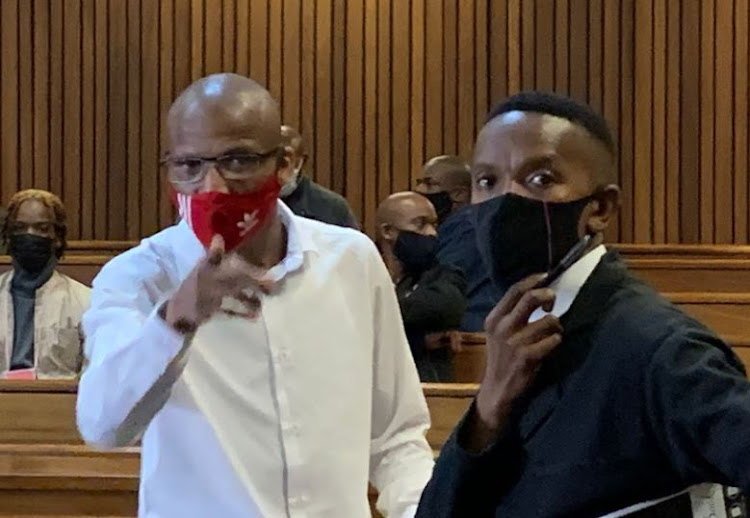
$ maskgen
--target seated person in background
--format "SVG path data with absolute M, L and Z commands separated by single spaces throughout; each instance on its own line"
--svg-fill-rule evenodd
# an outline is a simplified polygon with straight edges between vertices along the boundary
M 432 478 L 423 495 L 418 517 L 595 517 L 678 493 L 697 483 L 714 482 L 750 490 L 750 383 L 738 358 L 713 332 L 682 312 L 628 272 L 618 254 L 606 251 L 601 239 L 619 205 L 614 141 L 606 122 L 588 106 L 553 94 L 530 92 L 515 95 L 492 110 L 477 139 L 472 172 L 481 251 L 497 289 L 504 295 L 487 319 L 488 347 L 486 373 L 474 403 L 442 450 Z M 587 234 L 593 237 L 580 258 L 547 288 L 534 287 Z M 654 505 L 647 516 L 666 516 Z
M 417 180 L 417 191 L 425 195 L 436 208 L 439 224 L 436 256 L 440 264 L 457 268 L 463 273 L 467 283 L 466 295 L 467 307 L 459 329 L 466 332 L 483 332 L 484 320 L 493 307 L 496 299 L 496 292 L 491 283 L 485 266 L 477 249 L 474 227 L 473 213 L 468 206 L 471 192 L 471 175 L 469 165 L 459 157 L 450 155 L 442 155 L 431 159 L 423 165 L 423 177 Z
M 453 268 L 439 265 L 435 256 L 436 232 L 435 227 L 437 218 L 433 206 L 424 196 L 411 192 L 400 192 L 392 195 L 379 205 L 377 213 L 377 244 L 395 285 L 407 337 L 422 381 L 431 382 L 449 382 L 453 380 L 452 367 L 452 357 L 455 344 L 445 332 L 458 329 L 465 307 L 465 281 L 460 272 Z
M 82 316 L 89 305 L 90 289 L 56 270 L 57 262 L 66 249 L 66 214 L 61 200 L 53 194 L 40 190 L 26 190 L 18 193 L 11 199 L 2 233 L 2 240 L 7 246 L 12 260 L 13 270 L 0 275 L 0 322 L 5 323 L 0 333 L 0 375 L 14 370 L 33 369 L 36 378 L 74 378 L 81 371 L 83 354 L 80 324 Z
M 289 167 L 281 142 L 279 106 L 266 89 L 250 79 L 234 74 L 215 74 L 192 83 L 175 101 L 166 116 L 170 151 L 164 161 L 184 219 L 109 262 L 94 281 L 92 305 L 84 320 L 90 364 L 81 378 L 77 404 L 78 426 L 83 439 L 100 447 L 125 446 L 142 437 L 139 517 L 240 518 L 299 516 L 314 518 L 369 518 L 368 479 L 379 492 L 377 508 L 393 518 L 412 518 L 421 492 L 433 468 L 432 454 L 424 435 L 430 423 L 425 400 L 409 351 L 389 275 L 372 242 L 362 233 L 296 216 L 278 198 L 280 169 Z
M 349 205 L 344 197 L 316 183 L 310 178 L 302 173 L 308 157 L 302 136 L 296 129 L 290 126 L 285 125 L 280 128 L 284 146 L 291 162 L 292 167 L 284 169 L 280 174 L 281 187 L 280 198 L 296 215 L 335 225 L 359 229 L 359 225 Z
M 436 209 L 438 228 L 450 216 L 460 209 L 468 205 L 471 200 L 471 181 L 470 168 L 467 162 L 455 155 L 442 155 L 431 158 L 423 166 L 422 176 L 416 180 L 416 191 L 428 198 Z

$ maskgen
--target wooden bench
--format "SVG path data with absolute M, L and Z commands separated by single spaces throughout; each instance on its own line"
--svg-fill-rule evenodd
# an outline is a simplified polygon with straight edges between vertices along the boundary
M 74 412 L 77 381 L 22 381 L 0 380 L 0 517 L 12 515 L 21 517 L 42 516 L 136 516 L 139 466 L 139 448 L 125 448 L 109 452 L 94 451 L 82 444 L 76 430 Z M 455 425 L 469 406 L 477 390 L 477 385 L 424 384 L 423 388 L 433 422 L 427 438 L 434 451 L 439 451 Z M 369 497 L 373 510 L 376 494 L 371 488 Z

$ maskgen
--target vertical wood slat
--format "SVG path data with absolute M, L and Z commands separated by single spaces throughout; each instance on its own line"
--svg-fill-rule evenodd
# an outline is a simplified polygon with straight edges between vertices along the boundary
M 50 71 L 49 48 L 49 17 L 50 11 L 49 0 L 34 0 L 34 16 L 33 29 L 34 51 L 33 55 L 34 63 L 34 91 L 33 108 L 34 112 L 33 143 L 33 185 L 37 188 L 49 190 L 49 104 L 50 96 L 49 85 Z
M 733 242 L 738 243 L 747 242 L 750 238 L 750 214 L 748 172 L 748 125 L 750 121 L 748 117 L 748 60 L 749 56 L 748 37 L 749 24 L 747 15 L 749 7 L 748 0 L 735 0 L 735 33 L 734 50 L 735 54 L 734 65 L 734 75 L 735 79 L 734 90 L 734 162 L 733 166 L 734 178 L 734 218 L 734 231 Z
M 33 99 L 32 66 L 32 51 L 33 47 L 32 36 L 32 4 L 30 0 L 19 2 L 18 44 L 19 56 L 19 77 L 18 81 L 19 93 L 19 103 L 18 107 L 19 115 L 18 133 L 19 137 L 19 177 L 20 183 L 19 188 L 24 189 L 33 187 Z
M 620 45 L 619 0 L 605 0 L 603 29 L 604 37 L 602 98 L 603 106 L 602 114 L 612 129 L 616 139 L 619 135 L 620 119 L 620 100 L 619 96 L 620 64 Z M 620 241 L 620 230 L 619 219 L 615 218 L 610 225 L 606 236 L 609 241 Z M 614 164 L 615 170 L 618 164 Z
M 223 34 L 224 30 L 223 21 L 223 0 L 204 0 L 203 11 L 203 24 L 204 58 L 205 68 L 202 75 L 209 75 L 223 71 Z
M 108 235 L 113 239 L 126 237 L 126 209 L 127 175 L 126 159 L 128 137 L 127 128 L 127 83 L 121 79 L 127 77 L 127 6 L 127 0 L 109 0 L 109 52 L 108 111 L 107 130 L 109 135 L 108 158 L 108 209 L 110 216 L 108 222 Z
M 620 216 L 620 239 L 625 242 L 632 242 L 634 238 L 634 182 L 633 178 L 634 162 L 634 79 L 634 49 L 635 45 L 634 30 L 634 0 L 627 0 L 618 3 L 620 11 L 620 95 L 619 161 L 620 183 L 622 190 Z
M 421 166 L 424 160 L 425 120 L 424 112 L 425 100 L 424 84 L 425 80 L 424 74 L 425 66 L 424 60 L 425 52 L 425 0 L 413 0 L 411 4 L 412 8 L 410 47 L 411 56 L 410 77 L 410 108 L 409 112 L 410 138 L 410 143 L 407 188 L 411 189 L 415 186 L 416 178 L 421 175 Z M 467 95 L 467 101 L 473 101 L 474 97 L 472 92 Z
M 332 142 L 331 153 L 331 183 L 329 187 L 336 191 L 341 192 L 345 190 L 345 175 L 344 166 L 346 159 L 346 152 L 345 141 L 346 133 L 345 60 L 346 35 L 344 30 L 346 2 L 334 0 L 332 8 L 332 29 L 333 33 L 332 42 L 332 123 L 331 136 Z
M 249 56 L 250 76 L 261 84 L 267 86 L 268 84 L 268 33 L 269 29 L 268 22 L 268 14 L 269 2 L 266 0 L 250 0 L 250 12 L 249 16 L 250 24 L 250 42 L 248 50 Z M 331 0 L 322 0 L 316 3 L 322 5 L 330 5 Z M 330 23 L 327 28 L 330 32 Z
M 346 36 L 349 43 L 346 47 L 346 105 L 346 124 L 353 128 L 359 128 L 359 131 L 346 131 L 346 139 L 345 184 L 350 204 L 355 213 L 361 218 L 363 214 L 363 191 L 362 180 L 364 143 L 363 118 L 364 69 L 363 65 L 364 33 L 364 0 L 347 0 L 346 5 Z
M 425 33 L 424 58 L 425 62 L 424 81 L 424 118 L 425 152 L 426 158 L 443 154 L 442 130 L 443 124 L 443 10 L 430 8 L 425 10 Z
M 458 3 L 451 0 L 444 0 L 443 5 L 443 121 L 442 129 L 443 135 L 443 148 L 441 154 L 456 154 L 458 146 L 458 133 L 457 129 L 458 121 L 457 107 L 458 103 L 457 94 L 458 75 L 457 68 L 459 60 L 456 21 L 458 17 Z M 396 85 L 392 85 L 394 95 L 398 93 Z
M 393 173 L 392 162 L 392 150 L 390 143 L 391 92 L 392 63 L 391 48 L 391 3 L 380 1 L 378 5 L 377 15 L 378 65 L 379 70 L 378 79 L 378 140 L 377 144 L 378 154 L 377 168 L 378 172 L 377 185 L 377 203 L 381 203 L 392 191 L 392 177 Z
M 0 69 L 2 80 L 0 84 L 0 115 L 2 119 L 0 123 L 0 163 L 3 173 L 0 182 L 2 189 L 2 199 L 6 202 L 18 188 L 18 73 L 19 69 L 18 36 L 18 0 L 11 0 L 3 3 L 3 10 L 0 17 Z
M 699 2 L 689 2 L 681 4 L 681 25 L 682 29 L 681 42 L 682 48 L 681 61 L 680 136 L 680 172 L 681 243 L 698 243 L 700 239 L 700 222 L 701 218 L 700 195 L 700 145 L 702 137 L 700 109 L 701 103 L 701 95 L 700 74 L 695 72 L 700 61 L 700 33 L 701 11 Z
M 140 108 L 141 98 L 140 38 L 141 34 L 141 25 L 140 0 L 136 1 L 128 0 L 127 5 L 127 80 L 125 84 L 126 96 L 126 141 L 127 145 L 126 156 L 127 172 L 126 233 L 127 239 L 138 239 L 140 232 L 141 220 L 140 216 L 141 196 L 140 151 L 141 137 L 140 126 L 141 112 Z
M 316 8 L 315 17 L 315 35 L 316 72 L 314 81 L 316 97 L 315 109 L 316 127 L 315 135 L 314 166 L 315 179 L 320 183 L 326 186 L 331 185 L 332 161 L 332 133 L 331 129 L 332 95 L 331 83 L 332 79 L 332 7 L 331 0 L 321 0 L 315 3 Z
M 666 86 L 667 96 L 666 147 L 667 151 L 666 166 L 666 242 L 672 243 L 680 241 L 680 182 L 681 178 L 680 169 L 680 105 L 681 93 L 680 84 L 681 80 L 680 43 L 681 32 L 680 27 L 681 13 L 680 8 L 681 0 L 669 0 L 667 11 L 667 81 Z
M 109 76 L 109 14 L 108 3 L 96 1 L 94 5 L 95 25 L 94 29 L 95 35 L 95 117 L 94 124 L 95 146 L 94 152 L 95 160 L 94 198 L 93 202 L 95 218 L 94 227 L 94 239 L 115 239 L 109 231 L 109 222 L 111 210 L 109 203 L 109 181 L 110 177 L 109 164 L 109 88 L 108 84 Z
M 361 223 L 363 229 L 370 235 L 375 235 L 375 214 L 378 201 L 377 185 L 378 167 L 377 145 L 378 135 L 377 117 L 378 95 L 378 82 L 377 78 L 378 64 L 377 18 L 378 0 L 365 0 L 364 35 L 364 94 L 365 98 L 364 105 L 364 167 L 363 171 L 364 193 L 364 212 Z
M 300 103 L 301 115 L 300 130 L 305 139 L 307 152 L 315 159 L 314 151 L 318 137 L 315 127 L 316 116 L 315 112 L 316 104 L 316 91 L 315 87 L 316 69 L 316 57 L 315 46 L 316 27 L 315 4 L 311 2 L 301 2 L 302 13 L 300 22 L 302 34 L 300 40 L 301 47 L 300 52 L 301 69 L 300 78 Z
M 748 0 L 685 2 L 678 0 L 568 0 L 433 2 L 310 0 L 103 0 L 4 0 L 0 20 L 2 84 L 0 88 L 0 159 L 3 169 L 0 194 L 5 201 L 19 188 L 31 186 L 57 191 L 69 204 L 71 238 L 119 239 L 142 236 L 172 221 L 172 205 L 155 161 L 165 148 L 164 115 L 175 95 L 193 79 L 218 70 L 237 71 L 268 85 L 281 102 L 286 121 L 299 126 L 309 143 L 315 178 L 348 196 L 370 232 L 377 202 L 395 190 L 410 187 L 425 158 L 447 152 L 470 156 L 474 138 L 488 106 L 525 87 L 570 92 L 604 114 L 618 136 L 623 209 L 609 236 L 623 241 L 748 243 Z
M 140 226 L 135 229 L 136 238 L 144 233 L 151 234 L 159 230 L 159 174 L 155 167 L 159 159 L 159 141 L 160 137 L 158 112 L 160 108 L 159 85 L 160 70 L 158 61 L 147 57 L 159 55 L 160 3 L 147 1 L 142 1 L 141 26 L 141 54 L 140 67 L 141 71 L 140 136 L 140 164 L 138 164 L 141 179 L 139 200 L 140 208 Z
M 535 16 L 536 20 L 535 33 L 535 40 L 534 44 L 536 68 L 535 73 L 535 88 L 544 91 L 553 91 L 555 83 L 555 61 L 555 17 L 554 13 L 555 7 L 555 3 L 542 0 L 536 2 L 536 9 Z
M 283 82 L 281 86 L 280 96 L 283 104 L 283 122 L 300 128 L 301 80 L 300 42 L 303 31 L 301 24 L 301 9 L 300 0 L 284 0 L 282 34 L 288 35 L 295 34 L 295 37 L 284 36 L 282 59 Z
M 666 98 L 668 94 L 666 88 L 666 53 L 667 21 L 666 2 L 658 2 L 653 6 L 652 77 L 652 105 L 653 109 L 652 120 L 652 158 L 651 162 L 652 188 L 652 223 L 653 233 L 651 237 L 651 242 L 664 243 L 666 236 L 666 190 L 667 186 L 666 171 Z
M 94 133 L 95 119 L 95 13 L 94 0 L 84 0 L 81 7 L 82 29 L 81 35 L 82 41 L 82 54 L 81 99 L 82 104 L 81 113 L 81 186 L 80 200 L 81 214 L 81 228 L 77 235 L 82 239 L 94 239 L 95 214 L 94 199 L 95 167 L 95 143 L 96 137 Z
M 175 85 L 177 73 L 177 64 L 175 60 L 175 36 L 177 32 L 175 25 L 175 7 L 174 0 L 161 0 L 160 6 L 159 50 L 160 54 L 159 65 L 159 84 L 158 127 L 160 131 L 159 157 L 166 153 L 169 147 L 166 125 L 166 115 L 175 93 Z M 166 227 L 174 220 L 173 209 L 169 188 L 161 169 L 156 169 L 156 174 L 159 190 L 158 204 L 159 208 L 158 219 L 159 227 Z M 153 170 L 159 166 L 153 164 L 146 170 Z
M 714 217 L 715 227 L 712 242 L 723 244 L 731 243 L 733 239 L 733 161 L 733 107 L 733 84 L 734 8 L 733 1 L 721 0 L 715 3 L 715 102 L 712 107 L 714 113 L 715 137 L 713 153 L 714 159 Z
M 409 157 L 411 125 L 409 116 L 410 110 L 410 55 L 408 51 L 410 40 L 409 35 L 410 13 L 406 2 L 394 2 L 392 8 L 392 39 L 391 43 L 392 63 L 392 88 L 391 137 L 393 177 L 392 192 L 409 190 L 409 172 L 410 162 Z M 455 42 L 455 31 L 451 37 Z
M 715 73 L 714 69 L 715 49 L 715 39 L 714 0 L 706 0 L 700 4 L 702 9 L 701 20 L 701 80 L 700 84 L 701 100 L 700 192 L 701 211 L 701 242 L 706 243 L 712 242 L 714 238 L 714 153 L 715 135 L 713 106 L 715 101 L 714 85 Z

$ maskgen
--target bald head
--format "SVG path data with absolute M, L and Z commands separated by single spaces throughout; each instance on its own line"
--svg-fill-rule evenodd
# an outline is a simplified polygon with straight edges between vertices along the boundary
M 221 147 L 221 141 L 241 141 L 252 152 L 265 153 L 281 146 L 280 113 L 278 104 L 266 89 L 251 79 L 235 74 L 222 73 L 209 76 L 198 80 L 186 88 L 175 101 L 169 111 L 167 121 L 168 133 L 173 154 L 190 153 L 209 156 L 218 152 L 212 148 Z
M 378 230 L 378 241 L 394 242 L 400 231 L 410 231 L 426 235 L 436 235 L 437 216 L 435 210 L 429 200 L 420 194 L 413 192 L 399 192 L 388 197 L 379 205 L 376 215 Z
M 450 191 L 456 189 L 471 189 L 471 179 L 470 168 L 467 162 L 457 156 L 451 155 L 443 155 L 434 157 L 426 162 L 423 167 L 423 178 L 431 180 L 427 183 L 436 183 L 441 191 Z

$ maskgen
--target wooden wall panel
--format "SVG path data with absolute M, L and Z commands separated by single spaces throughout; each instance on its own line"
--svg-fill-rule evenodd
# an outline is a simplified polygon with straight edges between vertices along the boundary
M 214 71 L 234 71 L 252 76 L 279 98 L 285 122 L 300 127 L 308 141 L 310 174 L 319 182 L 345 194 L 368 231 L 373 231 L 376 204 L 391 192 L 412 187 L 423 161 L 439 153 L 459 153 L 469 160 L 475 136 L 489 106 L 522 88 L 551 89 L 585 100 L 605 115 L 619 138 L 618 174 L 623 193 L 622 211 L 608 238 L 627 243 L 750 243 L 748 152 L 748 0 L 421 0 L 410 2 L 389 0 L 2 0 L 0 7 L 0 167 L 0 199 L 5 202 L 16 190 L 30 186 L 51 189 L 64 197 L 70 212 L 72 239 L 136 239 L 170 223 L 174 215 L 167 186 L 160 178 L 158 159 L 165 148 L 164 115 L 174 97 L 192 80 Z

